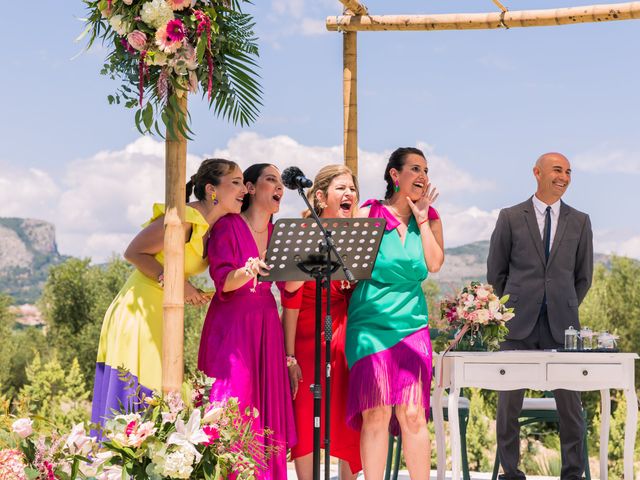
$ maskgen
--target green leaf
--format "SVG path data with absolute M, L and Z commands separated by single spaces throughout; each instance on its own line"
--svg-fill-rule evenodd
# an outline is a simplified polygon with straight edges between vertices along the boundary
M 206 38 L 206 32 L 202 34 L 201 35 L 198 41 L 196 49 L 197 59 L 198 63 L 200 64 L 203 62 L 205 50 L 207 45 Z
M 510 295 L 508 294 L 507 294 L 500 298 L 500 302 L 501 304 L 505 304 L 509 299 Z
M 153 124 L 153 110 L 152 103 L 148 102 L 142 113 L 142 119 L 146 128 L 146 131 L 150 131 L 151 128 Z

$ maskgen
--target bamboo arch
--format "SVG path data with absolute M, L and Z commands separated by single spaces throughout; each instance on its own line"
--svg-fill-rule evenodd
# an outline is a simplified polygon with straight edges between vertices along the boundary
M 344 161 L 357 176 L 358 170 L 357 86 L 357 31 L 422 31 L 467 30 L 552 26 L 640 19 L 640 1 L 631 2 L 551 9 L 509 11 L 497 0 L 492 1 L 500 10 L 499 12 L 421 15 L 370 15 L 367 8 L 358 0 L 339 0 L 345 8 L 343 15 L 328 17 L 326 21 L 326 28 L 330 31 L 343 32 L 343 105 L 344 127 Z M 460 452 L 458 444 L 457 451 L 452 452 L 452 479 L 460 479 Z M 633 480 L 633 464 L 625 464 L 624 475 L 625 480 Z M 625 442 L 624 453 L 626 458 L 633 457 L 633 442 Z M 607 465 L 600 465 L 600 478 L 607 478 Z M 444 470 L 438 467 L 438 478 L 444 478 Z M 445 453 L 438 450 L 439 459 Z
M 343 32 L 343 103 L 344 125 L 344 155 L 345 163 L 357 176 L 358 165 L 357 90 L 357 31 L 423 31 L 468 30 L 552 26 L 640 19 L 640 1 L 553 9 L 513 11 L 509 11 L 496 0 L 494 2 L 501 10 L 500 12 L 421 15 L 370 15 L 367 8 L 358 0 L 339 0 L 346 9 L 342 16 L 334 16 L 326 18 L 326 28 L 330 31 Z

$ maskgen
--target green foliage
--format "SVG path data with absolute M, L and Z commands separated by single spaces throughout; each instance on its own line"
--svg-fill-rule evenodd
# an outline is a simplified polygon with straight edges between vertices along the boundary
M 62 367 L 56 357 L 43 365 L 39 355 L 36 355 L 33 361 L 26 369 L 27 382 L 19 392 L 17 404 L 18 414 L 25 416 L 36 416 L 44 418 L 56 425 L 70 427 L 79 422 L 88 420 L 89 406 L 88 402 L 89 392 L 77 360 L 74 358 L 68 370 Z
M 210 106 L 218 116 L 243 126 L 253 123 L 257 117 L 261 101 L 262 91 L 258 81 L 257 66 L 258 48 L 252 16 L 241 11 L 241 5 L 249 2 L 242 0 L 228 2 L 221 0 L 192 2 L 190 7 L 173 12 L 173 16 L 183 24 L 185 36 L 183 45 L 175 52 L 163 52 L 154 41 L 159 26 L 147 23 L 142 11 L 144 1 L 127 5 L 118 1 L 109 5 L 103 0 L 83 0 L 87 8 L 86 30 L 80 37 L 88 34 L 88 49 L 98 39 L 110 50 L 100 73 L 120 82 L 115 94 L 107 96 L 110 104 L 122 104 L 128 108 L 136 108 L 135 123 L 141 133 L 157 133 L 162 136 L 159 125 L 164 122 L 169 138 L 176 139 L 179 134 L 189 138 L 189 118 L 178 105 L 178 97 L 199 86 L 206 97 L 211 80 Z M 142 32 L 147 38 L 143 54 L 134 50 L 126 43 L 121 43 L 132 30 Z M 120 16 L 122 32 L 117 33 L 109 22 Z M 140 88 L 143 92 L 145 105 L 140 105 Z
M 91 266 L 88 259 L 81 260 L 74 258 L 52 268 L 44 290 L 41 307 L 45 319 L 49 327 L 49 341 L 56 349 L 62 365 L 70 365 L 73 358 L 77 358 L 84 378 L 93 378 L 99 336 L 105 312 L 130 273 L 132 268 L 124 261 L 114 257 L 106 266 Z
M 620 336 L 618 346 L 621 351 L 630 352 L 637 352 L 640 348 L 640 262 L 629 258 L 613 256 L 611 260 L 611 267 L 608 271 L 604 266 L 598 265 L 595 270 L 591 289 L 580 307 L 580 318 L 582 326 L 589 326 L 595 331 L 607 330 Z M 640 369 L 636 370 L 636 385 L 640 385 Z
M 479 390 L 474 388 L 467 391 L 470 392 L 470 414 L 467 429 L 467 449 L 469 465 L 470 470 L 481 471 L 487 471 L 493 466 L 489 459 L 493 459 L 493 455 L 495 451 L 495 434 L 490 432 L 490 425 L 489 418 L 494 415 L 488 408 Z

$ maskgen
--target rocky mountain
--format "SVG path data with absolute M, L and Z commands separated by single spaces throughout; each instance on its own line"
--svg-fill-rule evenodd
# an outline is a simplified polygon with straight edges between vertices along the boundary
M 32 303 L 40 297 L 50 266 L 62 262 L 66 258 L 58 253 L 56 242 L 54 225 L 40 220 L 17 218 L 0 218 L 0 292 L 11 295 L 17 303 Z
M 445 262 L 439 273 L 430 275 L 431 279 L 437 281 L 443 294 L 451 294 L 456 293 L 464 284 L 473 280 L 486 281 L 486 260 L 488 256 L 489 248 L 489 240 L 483 240 L 452 248 L 445 248 Z M 603 254 L 594 253 L 594 263 L 601 263 L 608 267 L 610 266 L 611 256 Z

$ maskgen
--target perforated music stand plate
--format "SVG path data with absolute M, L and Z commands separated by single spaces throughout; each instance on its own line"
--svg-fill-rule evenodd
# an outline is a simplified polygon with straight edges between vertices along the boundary
M 311 280 L 310 276 L 299 268 L 298 264 L 316 259 L 321 253 L 320 248 L 323 242 L 323 235 L 314 219 L 280 219 L 275 224 L 264 261 L 272 267 L 267 277 L 260 277 L 260 280 L 273 281 L 302 281 Z M 361 280 L 370 278 L 386 223 L 382 218 L 353 218 L 346 219 L 328 218 L 322 219 L 322 225 L 331 232 L 334 243 L 346 266 L 353 274 L 355 278 Z M 332 280 L 346 280 L 343 270 L 339 267 L 332 275 Z

